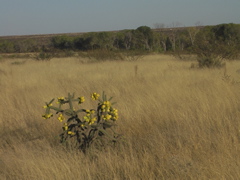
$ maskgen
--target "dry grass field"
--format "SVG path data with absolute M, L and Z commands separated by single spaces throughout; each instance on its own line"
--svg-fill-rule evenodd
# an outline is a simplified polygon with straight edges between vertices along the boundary
M 169 56 L 157 55 L 150 55 L 136 61 L 112 61 L 87 63 L 87 59 L 69 58 L 53 59 L 49 61 L 36 61 L 28 59 L 1 59 L 0 66 L 0 163 L 0 179 L 7 180 L 64 180 L 68 179 L 93 180 L 147 180 L 170 179 L 174 180 L 197 179 L 239 179 L 240 173 L 240 75 L 237 71 L 240 67 L 240 61 L 226 62 L 227 75 L 224 79 L 224 69 L 190 69 L 191 61 L 181 61 Z M 123 134 L 126 140 L 115 148 L 109 148 L 102 152 L 87 155 L 74 151 L 66 151 L 59 143 L 57 138 L 61 131 L 62 124 L 55 118 L 44 120 L 41 116 L 44 112 L 43 106 L 45 102 L 60 96 L 67 96 L 68 92 L 87 97 L 83 106 L 91 106 L 90 95 L 93 91 L 100 93 L 104 91 L 118 102 L 115 106 L 119 111 L 119 117 L 117 131 Z M 135 66 L 138 70 L 136 75 Z

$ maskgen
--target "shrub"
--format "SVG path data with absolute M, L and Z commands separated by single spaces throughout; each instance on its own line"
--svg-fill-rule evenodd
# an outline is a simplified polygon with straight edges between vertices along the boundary
M 54 115 L 50 112 L 53 110 L 58 114 L 58 120 L 63 123 L 62 132 L 60 135 L 60 142 L 68 147 L 81 150 L 82 152 L 86 153 L 89 148 L 93 149 L 94 148 L 100 150 L 107 145 L 116 143 L 120 136 L 113 129 L 114 126 L 116 126 L 116 122 L 118 118 L 118 110 L 112 107 L 116 103 L 111 103 L 112 97 L 108 99 L 104 93 L 104 91 L 100 100 L 100 94 L 94 93 L 91 96 L 92 100 L 98 101 L 96 109 L 81 109 L 83 108 L 75 109 L 73 104 L 77 102 L 80 107 L 85 100 L 84 96 L 75 98 L 74 95 L 69 93 L 67 97 L 59 97 L 57 101 L 59 105 L 58 107 L 52 105 L 54 98 L 43 107 L 46 108 L 45 114 L 41 116 L 45 119 L 51 118 Z M 68 105 L 68 108 L 63 106 Z
M 36 56 L 36 60 L 49 60 L 54 56 L 50 53 L 48 53 L 43 51 L 41 52 Z
M 212 56 L 206 56 L 202 55 L 204 56 L 198 56 L 197 60 L 198 62 L 198 64 L 200 68 L 221 68 L 221 67 L 225 66 L 225 64 L 221 58 L 216 56 L 210 55 Z
M 99 61 L 114 60 L 123 60 L 123 58 L 121 54 L 110 50 L 104 49 L 99 49 L 95 50 L 87 51 L 87 53 L 86 57 L 88 57 L 90 59 L 94 59 Z
M 143 58 L 148 52 L 146 51 L 134 50 L 130 50 L 128 51 L 123 51 L 124 59 L 128 61 L 136 61 Z

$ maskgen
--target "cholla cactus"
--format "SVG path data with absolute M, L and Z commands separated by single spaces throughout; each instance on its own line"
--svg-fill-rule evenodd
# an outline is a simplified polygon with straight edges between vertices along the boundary
M 75 99 L 74 94 L 68 94 L 68 97 L 61 97 L 57 98 L 58 107 L 52 105 L 54 98 L 48 103 L 44 106 L 46 110 L 44 115 L 41 116 L 45 119 L 50 119 L 53 115 L 50 110 L 54 110 L 58 115 L 57 119 L 63 124 L 62 129 L 63 131 L 60 135 L 60 142 L 65 143 L 72 146 L 74 143 L 74 147 L 75 147 L 81 150 L 85 153 L 88 148 L 94 144 L 99 147 L 103 146 L 107 143 L 111 142 L 115 143 L 118 139 L 121 136 L 115 132 L 112 127 L 116 126 L 116 122 L 118 119 L 118 110 L 112 106 L 116 103 L 111 103 L 112 97 L 107 100 L 107 96 L 103 92 L 102 96 L 96 93 L 91 93 L 91 99 L 98 102 L 96 109 L 92 109 L 74 108 L 74 102 L 77 102 L 79 108 L 84 102 L 86 98 L 82 96 Z M 68 103 L 68 107 L 64 107 L 67 105 Z

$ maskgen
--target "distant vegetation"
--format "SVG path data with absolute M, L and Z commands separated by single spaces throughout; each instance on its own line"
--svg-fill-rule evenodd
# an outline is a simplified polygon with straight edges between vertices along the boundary
M 181 28 L 152 29 L 146 26 L 141 26 L 134 30 L 126 30 L 111 32 L 93 32 L 78 34 L 71 34 L 42 36 L 38 36 L 38 38 L 34 38 L 34 36 L 26 36 L 26 38 L 12 38 L 0 37 L 0 53 L 22 53 L 33 52 L 50 53 L 54 54 L 62 52 L 68 52 L 67 55 L 71 56 L 76 52 L 97 50 L 112 51 L 116 52 L 121 51 L 135 51 L 165 53 L 172 53 L 181 57 L 182 54 L 197 54 L 200 66 L 212 67 L 215 64 L 221 64 L 221 59 L 227 59 L 236 58 L 240 50 L 240 24 L 230 24 L 222 24 L 214 26 L 201 26 Z

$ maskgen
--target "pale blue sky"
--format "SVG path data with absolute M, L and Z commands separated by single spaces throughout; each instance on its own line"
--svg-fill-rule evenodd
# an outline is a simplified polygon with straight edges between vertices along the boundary
M 121 30 L 124 29 L 135 29 L 140 26 L 145 25 L 153 28 L 155 23 L 163 23 L 168 26 L 179 21 L 184 26 L 192 26 L 199 22 L 203 25 L 214 25 L 224 23 L 236 23 L 240 24 L 240 0 L 0 0 L 0 36 L 13 35 L 43 34 L 56 33 L 84 32 L 101 31 Z

